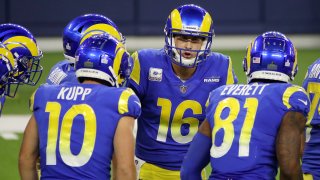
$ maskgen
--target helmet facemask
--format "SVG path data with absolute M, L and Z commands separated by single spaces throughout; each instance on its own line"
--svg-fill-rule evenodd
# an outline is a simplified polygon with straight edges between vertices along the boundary
M 198 63 L 199 63 L 206 59 L 207 55 L 210 53 L 210 49 L 212 41 L 208 41 L 208 39 L 212 39 L 212 35 L 204 36 L 196 35 L 192 35 L 195 34 L 194 32 L 184 33 L 173 33 L 172 31 L 179 31 L 177 30 L 171 30 L 171 34 L 170 32 L 168 37 L 167 35 L 166 38 L 166 44 L 165 48 L 167 52 L 167 54 L 172 58 L 173 62 L 181 66 L 188 67 L 194 67 L 198 65 Z M 194 50 L 190 49 L 180 48 L 176 46 L 174 38 L 180 35 L 185 36 L 183 35 L 194 37 L 201 38 L 203 39 L 201 47 L 199 50 Z M 196 56 L 193 58 L 186 58 L 182 56 L 183 51 L 187 51 L 192 53 L 196 53 Z M 197 34 L 199 34 L 199 33 L 195 33 Z
M 18 78 L 20 82 L 24 82 L 23 83 L 28 85 L 35 86 L 38 82 L 40 79 L 42 74 L 43 68 L 40 64 L 40 59 L 42 58 L 42 54 L 38 56 L 25 56 L 18 59 L 17 62 L 19 71 L 18 72 L 18 76 L 15 78 Z

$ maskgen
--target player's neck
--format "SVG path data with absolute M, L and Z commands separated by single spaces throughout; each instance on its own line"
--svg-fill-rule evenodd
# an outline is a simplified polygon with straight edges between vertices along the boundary
M 93 80 L 85 80 L 81 83 L 84 84 L 102 84 L 98 82 Z
M 190 68 L 180 66 L 176 64 L 172 63 L 172 67 L 175 74 L 182 80 L 186 80 L 190 79 L 195 72 L 196 71 L 196 67 Z

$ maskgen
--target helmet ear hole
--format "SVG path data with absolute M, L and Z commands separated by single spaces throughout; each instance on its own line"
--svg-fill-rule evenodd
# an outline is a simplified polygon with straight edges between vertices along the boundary
M 79 33 L 81 33 L 84 26 L 81 26 L 78 30 Z

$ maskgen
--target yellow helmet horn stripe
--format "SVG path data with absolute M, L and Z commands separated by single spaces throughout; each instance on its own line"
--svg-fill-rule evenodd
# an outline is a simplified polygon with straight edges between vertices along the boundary
M 120 43 L 119 43 L 116 48 L 116 55 L 114 59 L 113 66 L 114 71 L 118 77 L 117 80 L 119 85 L 120 84 L 125 80 L 121 79 L 120 79 L 119 75 L 119 71 L 121 62 L 123 55 L 126 51 L 125 50 Z
M 210 28 L 212 24 L 212 19 L 209 13 L 206 13 L 203 19 L 202 23 L 200 27 L 200 31 L 203 32 L 209 32 L 210 30 Z
M 298 59 L 297 53 L 298 53 L 296 48 L 294 48 L 295 58 L 294 65 L 293 66 L 292 75 L 293 75 L 296 68 L 297 67 Z
M 10 51 L 15 48 L 20 47 L 24 47 L 21 43 L 11 42 L 4 45 L 10 50 Z
M 20 43 L 27 47 L 30 52 L 32 56 L 39 56 L 39 51 L 37 46 L 35 42 L 31 39 L 25 36 L 16 36 L 12 37 L 3 42 L 4 44 L 12 42 L 15 42 Z
M 175 29 L 182 29 L 182 22 L 180 14 L 178 10 L 176 9 L 172 11 L 170 15 L 171 19 L 172 28 Z
M 247 49 L 247 53 L 246 57 L 247 61 L 246 59 L 247 63 L 246 61 L 247 65 L 247 73 L 249 73 L 251 65 L 251 56 L 252 42 L 248 45 Z
M 10 65 L 11 63 L 12 68 L 16 66 L 16 62 L 12 54 L 8 49 L 1 47 L 0 48 L 0 56 L 4 57 L 9 60 Z
M 121 36 L 119 32 L 112 26 L 107 24 L 96 24 L 91 26 L 83 32 L 84 35 L 81 40 L 80 44 L 88 38 L 96 34 L 108 33 L 109 34 L 115 38 L 119 41 L 121 41 Z

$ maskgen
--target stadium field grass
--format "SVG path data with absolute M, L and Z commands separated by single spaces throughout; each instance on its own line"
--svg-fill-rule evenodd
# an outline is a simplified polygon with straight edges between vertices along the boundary
M 0 158 L 1 156 L 0 165 L 0 179 L 8 179 L 12 180 L 19 179 L 18 166 L 18 157 L 20 146 L 22 139 L 22 134 L 19 134 L 19 140 L 5 140 L 0 136 Z M 24 85 L 20 87 L 17 96 L 13 99 L 8 98 L 6 102 L 4 107 L 3 114 L 7 115 L 12 114 L 30 114 L 28 107 L 28 100 L 31 95 L 38 85 L 34 87 Z M 308 66 L 315 60 L 320 57 L 320 49 L 315 49 L 311 50 L 298 50 L 298 62 L 299 70 L 297 75 L 293 83 L 299 85 L 301 85 Z M 245 51 L 218 51 L 231 56 L 233 64 L 233 67 L 238 78 L 240 83 L 245 83 L 246 79 L 245 75 L 242 69 L 242 60 L 245 55 Z M 53 53 L 45 53 L 43 58 L 42 64 L 44 67 L 44 71 L 41 79 L 39 84 L 43 83 L 49 72 L 52 66 L 58 61 L 63 59 L 63 56 L 61 52 L 55 52 Z M 210 167 L 207 167 L 207 172 L 210 173 Z

